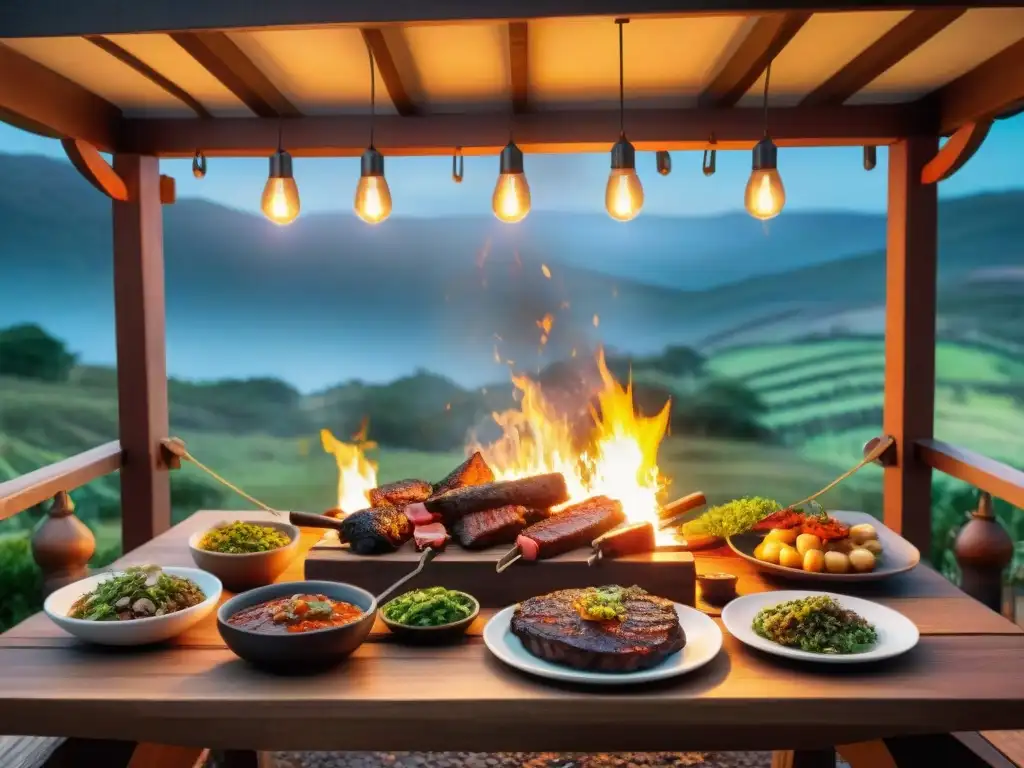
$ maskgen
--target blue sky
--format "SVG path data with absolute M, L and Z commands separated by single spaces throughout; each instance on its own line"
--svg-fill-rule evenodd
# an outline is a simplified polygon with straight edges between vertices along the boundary
M 885 151 L 880 149 L 878 169 L 870 173 L 862 170 L 860 148 L 783 149 L 779 153 L 780 169 L 787 189 L 787 209 L 841 209 L 882 212 L 886 204 Z M 387 174 L 393 196 L 395 215 L 418 216 L 488 214 L 498 164 L 496 156 L 465 159 L 465 181 L 459 186 L 450 181 L 450 157 L 387 158 Z M 712 214 L 741 209 L 743 189 L 750 170 L 750 153 L 719 152 L 717 174 L 710 178 L 702 177 L 700 152 L 673 153 L 673 174 L 659 178 L 654 169 L 654 152 L 639 153 L 637 166 L 646 189 L 645 213 L 671 216 Z M 527 155 L 526 167 L 535 210 L 601 213 L 609 160 L 607 153 L 576 155 Z M 941 184 L 940 195 L 951 196 L 1024 186 L 1024 114 L 996 123 L 981 151 L 955 177 Z M 267 171 L 266 159 L 213 159 L 209 160 L 209 173 L 204 180 L 193 179 L 189 160 L 164 160 L 161 170 L 176 177 L 179 197 L 201 197 L 242 210 L 257 211 Z M 296 158 L 295 169 L 304 212 L 350 211 L 358 174 L 358 158 Z M 64 158 L 59 143 L 0 123 L 0 152 L 31 153 Z

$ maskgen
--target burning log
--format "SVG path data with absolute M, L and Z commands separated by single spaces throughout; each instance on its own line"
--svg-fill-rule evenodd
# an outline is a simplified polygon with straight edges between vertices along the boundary
M 456 468 L 434 486 L 433 495 L 440 495 L 456 489 L 471 486 L 475 486 L 493 482 L 495 477 L 491 469 L 483 458 L 480 452 L 475 452 L 464 462 Z M 422 501 L 426 499 L 416 499 L 413 501 Z
M 369 490 L 369 499 L 372 507 L 389 506 L 401 507 L 407 504 L 424 501 L 432 495 L 433 489 L 429 483 L 416 479 L 406 479 L 382 485 Z
M 424 505 L 428 512 L 440 515 L 447 522 L 453 522 L 471 513 L 512 505 L 541 509 L 546 509 L 569 500 L 568 493 L 564 477 L 561 473 L 551 473 L 507 481 L 499 481 L 459 488 L 427 500 Z

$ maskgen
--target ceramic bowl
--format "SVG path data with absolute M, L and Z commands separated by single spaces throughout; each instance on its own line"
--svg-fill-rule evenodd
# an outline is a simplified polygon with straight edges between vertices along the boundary
M 428 627 L 413 626 L 399 623 L 389 620 L 382 611 L 380 617 L 382 621 L 395 636 L 403 642 L 421 644 L 426 644 L 450 642 L 462 637 L 478 616 L 480 611 L 480 605 L 477 599 L 465 592 L 458 592 L 470 599 L 473 605 L 472 613 L 466 618 L 446 624 Z
M 101 583 L 115 576 L 118 572 L 98 574 L 65 586 L 49 595 L 44 602 L 44 611 L 48 617 L 66 631 L 82 640 L 103 645 L 129 646 L 150 644 L 167 640 L 180 634 L 210 614 L 216 606 L 222 594 L 222 584 L 216 576 L 205 571 L 192 568 L 166 567 L 164 573 L 190 579 L 202 590 L 206 598 L 202 603 L 184 610 L 164 615 L 123 621 L 95 621 L 69 618 L 68 613 L 74 602 Z
M 228 591 L 239 592 L 270 584 L 285 570 L 299 552 L 300 530 L 289 522 L 274 520 L 244 521 L 272 528 L 288 536 L 290 540 L 288 544 L 279 548 L 262 552 L 238 554 L 221 553 L 200 549 L 197 545 L 211 529 L 234 521 L 227 520 L 192 535 L 188 543 L 193 560 L 198 567 L 217 576 Z
M 279 583 L 257 588 L 231 598 L 220 607 L 217 613 L 218 629 L 227 646 L 238 656 L 254 665 L 278 671 L 298 672 L 319 670 L 340 662 L 362 644 L 372 629 L 377 613 L 377 602 L 375 596 L 363 589 L 349 584 L 326 581 L 300 581 Z M 293 595 L 310 593 L 321 594 L 333 599 L 350 603 L 364 610 L 362 617 L 346 625 L 298 633 L 276 634 L 263 634 L 229 624 L 228 619 L 238 612 L 264 602 Z

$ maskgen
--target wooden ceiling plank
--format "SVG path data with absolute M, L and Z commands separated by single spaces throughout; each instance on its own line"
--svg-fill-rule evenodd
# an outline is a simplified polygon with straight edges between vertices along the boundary
M 371 51 L 377 67 L 386 89 L 396 110 L 400 116 L 411 116 L 419 114 L 419 110 L 412 100 L 405 87 L 400 73 L 382 30 L 375 28 L 364 28 L 360 30 L 365 43 Z
M 695 15 L 754 15 L 794 11 L 835 12 L 863 10 L 895 10 L 919 7 L 1019 7 L 1017 0 L 962 0 L 958 2 L 911 0 L 727 0 L 487 0 L 448 0 L 442 3 L 407 0 L 376 0 L 372 2 L 339 2 L 335 0 L 289 0 L 285 2 L 212 2 L 208 0 L 176 0 L 172 2 L 126 2 L 122 0 L 36 0 L 0 3 L 0 38 L 155 32 L 275 28 L 303 28 L 331 24 L 374 26 L 385 24 L 479 21 L 506 21 L 535 18 L 621 16 L 654 18 Z
M 76 83 L 56 73 L 17 51 L 0 44 L 0 114 L 6 120 L 20 127 L 46 135 L 84 139 L 100 149 L 109 150 L 114 147 L 121 112 L 117 107 Z
M 800 104 L 810 106 L 840 105 L 924 44 L 964 14 L 964 8 L 914 11 L 894 26 L 820 85 L 804 97 Z
M 780 53 L 812 15 L 803 11 L 762 16 L 757 19 L 749 33 L 704 91 L 699 96 L 698 102 L 701 107 L 727 107 L 736 104 L 764 72 L 773 59 Z
M 239 48 L 224 32 L 185 32 L 171 34 L 172 39 L 259 117 L 299 117 L 301 113 L 270 80 Z
M 138 73 L 187 105 L 199 118 L 210 118 L 214 116 L 198 100 L 182 88 L 116 43 L 103 36 L 86 36 L 87 40 L 128 66 Z
M 528 74 L 528 26 L 526 21 L 513 21 L 508 24 L 509 63 L 513 113 L 523 113 L 529 111 Z
M 850 146 L 891 143 L 904 136 L 934 134 L 938 117 L 924 105 L 883 105 L 812 108 L 780 108 L 772 111 L 772 136 L 780 146 Z M 260 156 L 272 152 L 277 143 L 279 120 L 250 118 L 220 118 L 209 122 L 190 119 L 138 119 L 125 121 L 121 136 L 124 151 L 172 157 L 189 157 L 199 145 L 208 156 Z M 759 108 L 718 108 L 714 109 L 648 109 L 631 111 L 629 121 L 630 140 L 640 149 L 703 149 L 713 133 L 717 149 L 748 149 L 763 136 L 763 114 Z M 510 126 L 507 112 L 476 114 L 435 114 L 422 116 L 413 121 L 397 116 L 378 116 L 375 125 L 375 145 L 386 155 L 450 155 L 452 146 L 461 146 L 466 155 L 495 154 L 506 144 Z M 612 110 L 572 110 L 518 114 L 511 123 L 518 143 L 525 152 L 606 151 L 618 134 L 618 114 Z M 368 125 L 367 116 L 313 116 L 283 122 L 283 140 L 295 156 L 358 156 L 364 151 Z
M 1024 106 L 1024 40 L 1020 40 L 922 100 L 938 102 L 940 116 L 940 129 L 943 134 L 951 133 L 965 124 L 995 118 Z

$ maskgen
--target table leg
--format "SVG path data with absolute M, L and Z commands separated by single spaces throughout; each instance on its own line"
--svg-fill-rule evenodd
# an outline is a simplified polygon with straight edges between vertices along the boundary
M 836 768 L 836 755 L 834 749 L 817 750 L 779 751 L 773 751 L 772 768 Z
M 175 746 L 151 743 L 140 743 L 135 747 L 127 768 L 202 768 L 206 762 L 210 751 L 200 748 Z

